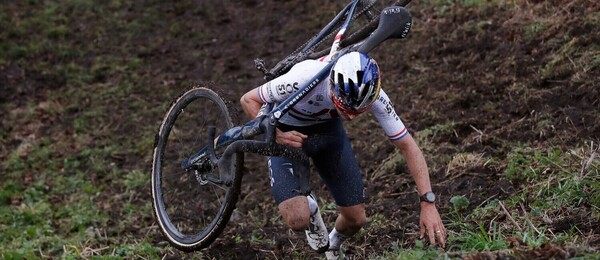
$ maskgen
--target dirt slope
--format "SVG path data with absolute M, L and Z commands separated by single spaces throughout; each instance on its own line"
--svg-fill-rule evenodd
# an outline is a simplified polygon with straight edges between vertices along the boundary
M 467 1 L 430 6 L 428 1 L 415 1 L 408 6 L 414 17 L 413 29 L 407 39 L 386 43 L 372 54 L 382 66 L 384 88 L 394 101 L 397 111 L 422 146 L 428 160 L 434 190 L 439 194 L 441 214 L 449 214 L 449 198 L 463 194 L 471 203 L 468 212 L 492 199 L 503 199 L 521 189 L 525 183 L 514 183 L 503 178 L 508 154 L 517 146 L 573 148 L 600 137 L 600 110 L 599 5 L 596 1 L 574 0 L 570 1 L 520 1 L 478 6 Z M 85 55 L 76 57 L 42 53 L 33 57 L 25 56 L 28 62 L 45 65 L 28 67 L 9 61 L 0 66 L 2 128 L 0 158 L 8 161 L 8 154 L 19 147 L 27 137 L 52 136 L 63 152 L 54 155 L 60 160 L 64 154 L 81 151 L 82 146 L 102 147 L 115 142 L 124 142 L 131 150 L 115 152 L 105 162 L 130 171 L 149 171 L 151 140 L 168 103 L 195 82 L 212 81 L 221 87 L 234 102 L 244 92 L 264 82 L 260 73 L 254 69 L 253 60 L 259 57 L 272 64 L 317 32 L 341 7 L 340 1 L 222 1 L 211 0 L 171 3 L 152 1 L 124 4 L 113 10 L 120 22 L 108 27 L 101 17 L 80 16 L 74 38 Z M 371 116 L 363 116 L 347 126 L 367 182 L 369 226 L 349 245 L 348 254 L 357 258 L 366 258 L 397 247 L 412 247 L 418 237 L 418 206 L 413 183 L 406 168 Z M 257 259 L 287 257 L 319 257 L 308 250 L 303 237 L 288 230 L 279 217 L 270 194 L 268 179 L 260 157 L 250 156 L 237 213 L 225 232 L 210 248 L 194 255 L 169 250 L 165 253 L 174 258 Z M 154 246 L 165 247 L 164 239 L 157 230 L 150 212 L 137 212 L 138 226 L 113 226 L 126 210 L 97 202 L 109 211 L 113 220 L 104 223 L 110 237 L 124 236 L 134 240 L 149 239 Z M 67 100 L 57 101 L 64 114 L 54 115 L 41 105 L 36 115 L 24 128 L 14 123 L 21 109 L 31 103 L 53 107 L 56 103 L 43 103 L 61 91 L 79 91 L 89 93 L 79 104 L 69 106 Z M 150 201 L 149 184 L 131 190 L 121 186 L 106 189 L 97 199 L 147 205 Z M 589 236 L 591 246 L 600 246 L 600 230 L 592 216 L 583 211 L 565 215 L 567 221 Z M 72 79 L 47 67 L 70 62 L 79 64 L 92 74 L 77 90 L 65 89 Z M 90 107 L 102 107 L 98 115 L 86 115 L 96 130 L 78 135 L 73 125 Z M 124 61 L 137 60 L 135 67 L 115 71 L 98 65 L 102 59 L 111 60 L 116 52 Z M 457 154 L 485 155 L 498 161 L 456 165 L 449 164 Z M 130 81 L 125 95 L 103 92 L 98 89 L 126 80 Z M 24 17 L 31 11 L 24 4 L 10 3 L 4 11 L 16 17 Z M 323 186 L 314 180 L 313 185 L 324 206 L 332 201 Z M 93 182 L 105 185 L 102 173 L 85 164 Z M 334 210 L 324 210 L 324 217 L 329 224 L 334 222 Z M 130 20 L 146 24 L 125 26 Z M 539 253 L 529 251 L 522 254 L 539 257 Z M 557 259 L 571 256 L 557 253 Z M 553 252 L 547 248 L 539 252 Z

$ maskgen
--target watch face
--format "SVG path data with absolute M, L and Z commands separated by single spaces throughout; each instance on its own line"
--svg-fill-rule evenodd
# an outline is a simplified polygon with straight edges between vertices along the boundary
M 435 203 L 436 197 L 434 193 L 430 191 L 428 192 L 427 192 L 420 197 L 420 200 L 425 202 L 434 203 Z
M 429 192 L 425 194 L 426 198 L 426 200 L 430 202 L 434 202 L 435 200 L 435 194 L 431 192 Z

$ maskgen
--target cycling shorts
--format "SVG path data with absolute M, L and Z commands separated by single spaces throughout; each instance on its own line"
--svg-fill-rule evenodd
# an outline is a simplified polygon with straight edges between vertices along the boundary
M 337 205 L 345 207 L 358 205 L 364 203 L 364 186 L 360 169 L 348 137 L 343 127 L 341 119 L 334 119 L 321 124 L 301 127 L 282 125 L 278 126 L 283 132 L 295 130 L 308 136 L 304 142 L 302 148 L 311 159 L 317 171 L 329 190 Z M 281 157 L 269 157 L 268 163 L 273 195 L 277 204 L 293 197 L 310 194 L 310 172 L 308 162 L 303 162 Z

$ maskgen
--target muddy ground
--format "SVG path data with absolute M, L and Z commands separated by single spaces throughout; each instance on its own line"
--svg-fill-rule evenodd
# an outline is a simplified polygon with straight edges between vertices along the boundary
M 600 91 L 598 66 L 587 69 L 570 65 L 568 59 L 557 61 L 553 73 L 544 74 L 544 70 L 569 44 L 575 48 L 597 44 L 600 40 L 597 27 L 593 27 L 582 18 L 598 12 L 600 6 L 596 2 L 579 0 L 563 2 L 517 1 L 514 5 L 500 4 L 493 8 L 481 8 L 456 4 L 447 5 L 443 12 L 424 1 L 415 1 L 408 6 L 414 17 L 413 29 L 407 39 L 385 43 L 372 53 L 382 67 L 383 87 L 394 102 L 398 113 L 422 147 L 428 160 L 433 188 L 439 197 L 439 208 L 443 216 L 450 212 L 449 198 L 463 194 L 470 202 L 468 212 L 492 199 L 505 199 L 528 184 L 510 182 L 503 177 L 508 153 L 520 144 L 541 149 L 552 147 L 568 149 L 600 137 Z M 164 106 L 194 82 L 212 81 L 219 85 L 230 99 L 236 101 L 242 93 L 265 82 L 252 63 L 255 58 L 261 58 L 271 65 L 319 30 L 341 5 L 338 1 L 199 1 L 183 4 L 158 3 L 128 4 L 122 19 L 138 19 L 150 8 L 163 14 L 155 29 L 138 34 L 126 40 L 130 54 L 144 61 L 137 71 L 147 79 L 133 92 L 150 106 Z M 348 255 L 358 258 L 365 258 L 398 247 L 413 247 L 418 237 L 418 198 L 404 162 L 390 163 L 398 155 L 370 115 L 366 115 L 346 125 L 363 172 L 368 194 L 367 215 L 372 218 L 360 237 L 348 242 Z M 279 217 L 269 191 L 269 184 L 262 157 L 248 156 L 237 216 L 217 241 L 201 253 L 203 257 L 215 258 L 256 259 L 293 256 L 298 251 L 309 251 L 301 234 L 295 234 L 286 228 Z M 43 101 L 48 92 L 59 91 L 65 79 L 58 77 L 29 77 L 24 68 L 4 65 L 0 71 L 6 92 L 2 94 L 1 102 L 19 104 Z M 127 122 L 127 117 L 116 118 L 114 135 L 150 136 L 148 128 L 140 128 L 139 124 L 158 126 L 163 112 L 157 111 L 140 121 Z M 525 37 L 527 24 L 532 18 L 551 14 L 560 3 L 564 24 L 546 29 L 534 37 Z M 586 212 L 569 214 L 567 222 L 592 237 L 591 246 L 600 246 L 600 229 Z M 121 154 L 114 160 L 124 168 L 150 170 L 151 150 L 144 154 Z M 83 26 L 77 36 L 84 42 L 94 42 L 96 55 L 111 51 L 111 47 L 102 47 L 102 41 L 112 42 L 110 30 L 101 36 L 88 34 Z M 485 154 L 498 160 L 457 166 L 448 164 L 459 153 Z M 133 228 L 125 231 L 129 236 L 142 238 L 149 235 L 155 246 L 165 246 L 164 239 L 157 229 L 150 231 Z M 524 252 L 523 256 L 542 257 L 557 247 L 560 252 L 547 257 L 566 258 L 568 249 L 551 245 L 547 248 Z M 315 176 L 313 186 L 323 205 L 332 201 Z M 150 211 L 138 219 L 146 226 L 155 226 Z M 104 111 L 121 116 L 127 106 L 120 104 Z M 334 210 L 325 210 L 324 217 L 331 227 L 335 217 Z M 149 197 L 135 196 L 139 203 L 149 203 L 150 190 L 139 189 Z M 168 250 L 173 258 L 200 256 Z M 124 191 L 108 189 L 103 196 L 108 199 Z M 568 35 L 574 40 L 566 43 L 556 40 Z M 50 62 L 59 62 L 56 57 L 37 57 Z M 45 122 L 67 122 L 50 118 Z M 92 26 L 93 21 L 85 19 L 86 26 Z M 47 125 L 47 132 L 57 131 Z M 236 237 L 242 237 L 244 242 L 236 242 Z M 16 142 L 6 147 L 17 147 Z M 98 81 L 111 81 L 100 77 Z
M 448 200 L 454 195 L 465 195 L 473 207 L 480 206 L 490 199 L 504 199 L 523 185 L 502 179 L 504 168 L 500 165 L 467 165 L 457 173 L 448 173 L 447 160 L 458 153 L 484 153 L 504 160 L 508 151 L 517 144 L 524 143 L 541 148 L 549 145 L 570 146 L 587 139 L 597 139 L 600 132 L 598 83 L 585 81 L 599 75 L 597 70 L 578 79 L 578 71 L 566 71 L 562 74 L 538 75 L 539 68 L 546 66 L 548 57 L 557 48 L 544 42 L 564 35 L 582 35 L 592 29 L 574 19 L 569 21 L 568 31 L 549 31 L 543 40 L 529 40 L 519 37 L 524 27 L 518 17 L 512 17 L 507 8 L 489 9 L 479 12 L 454 6 L 448 11 L 456 16 L 437 17 L 433 8 L 419 1 L 410 5 L 415 19 L 413 31 L 408 39 L 387 43 L 373 53 L 381 65 L 384 77 L 383 85 L 394 101 L 397 111 L 417 138 L 423 129 L 452 122 L 453 131 L 430 136 L 425 148 L 430 165 L 433 187 L 440 197 L 439 207 L 444 215 L 448 210 Z M 228 75 L 218 83 L 231 89 L 233 96 L 262 83 L 251 62 L 256 56 L 272 62 L 304 40 L 307 33 L 317 31 L 319 26 L 311 22 L 311 9 L 319 7 L 313 3 L 255 1 L 236 6 L 219 6 L 217 10 L 226 10 L 225 15 L 204 20 L 218 25 L 218 40 L 230 44 L 205 46 L 213 51 L 215 69 Z M 349 255 L 362 258 L 383 250 L 389 250 L 396 244 L 410 248 L 418 237 L 418 205 L 414 187 L 404 164 L 385 164 L 394 154 L 394 149 L 385 139 L 372 118 L 366 116 L 348 125 L 356 152 L 364 171 L 368 195 L 367 215 L 381 214 L 384 219 L 393 219 L 403 225 L 367 228 L 364 235 L 348 244 Z M 237 258 L 289 256 L 292 251 L 305 249 L 303 237 L 287 230 L 276 216 L 277 212 L 269 193 L 265 169 L 249 166 L 238 210 L 243 217 L 237 221 L 250 223 L 233 223 L 223 236 L 204 254 L 217 257 L 225 255 Z M 242 234 L 247 237 L 258 236 L 272 241 L 272 247 L 254 247 L 249 242 L 243 250 L 230 238 Z M 570 4 L 568 9 L 575 17 L 584 15 L 599 7 L 587 1 L 587 5 Z M 324 187 L 315 181 L 313 185 L 321 198 L 331 201 Z M 590 219 L 572 216 L 580 221 L 585 229 L 598 231 L 597 227 L 589 226 Z M 324 212 L 326 223 L 333 223 L 335 216 L 333 211 Z M 528 2 L 523 6 L 543 13 L 540 5 Z M 478 22 L 478 30 L 463 30 L 464 25 Z M 599 39 L 597 34 L 581 40 L 590 44 Z M 234 83 L 241 78 L 248 80 L 242 84 Z M 292 10 L 294 15 L 279 16 Z M 551 247 L 539 250 L 552 253 Z M 540 253 L 528 252 L 532 257 Z M 540 126 L 547 121 L 549 126 Z

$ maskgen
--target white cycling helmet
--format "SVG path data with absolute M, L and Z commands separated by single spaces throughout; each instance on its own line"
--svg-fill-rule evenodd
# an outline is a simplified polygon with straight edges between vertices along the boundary
M 337 60 L 330 73 L 330 85 L 333 101 L 336 107 L 346 113 L 355 114 L 362 113 L 370 107 L 378 97 L 380 89 L 380 74 L 379 67 L 375 61 L 367 55 L 359 52 L 351 52 L 342 56 Z

